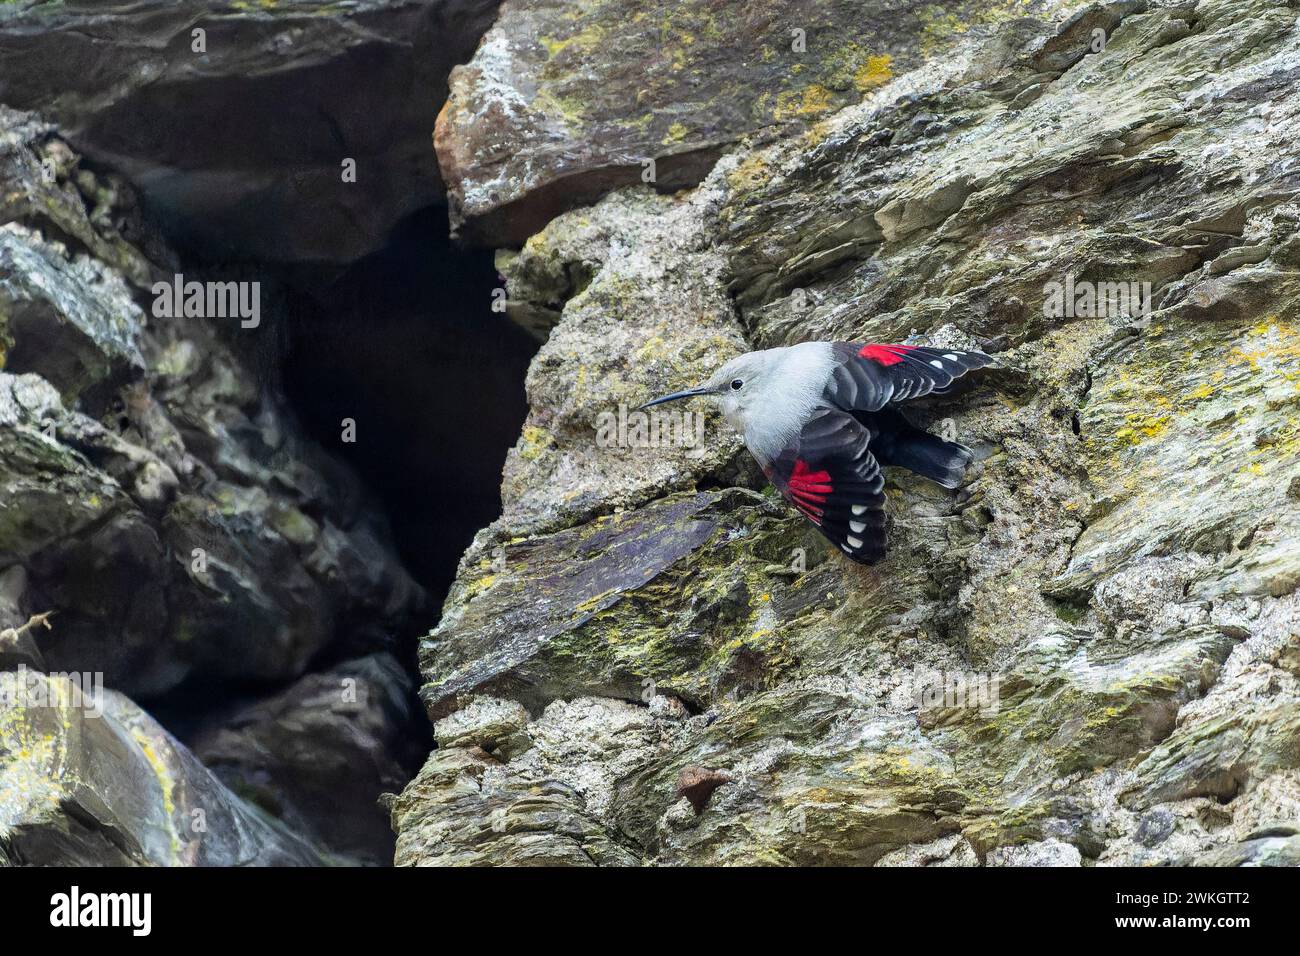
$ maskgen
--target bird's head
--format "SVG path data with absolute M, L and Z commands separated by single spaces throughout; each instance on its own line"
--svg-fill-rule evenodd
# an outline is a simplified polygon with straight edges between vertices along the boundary
M 751 352 L 732 359 L 720 367 L 703 383 L 695 387 L 660 397 L 639 407 L 645 408 L 676 400 L 697 397 L 707 398 L 714 401 L 729 424 L 743 434 L 751 415 L 759 406 L 759 398 L 770 375 L 773 358 L 772 352 Z

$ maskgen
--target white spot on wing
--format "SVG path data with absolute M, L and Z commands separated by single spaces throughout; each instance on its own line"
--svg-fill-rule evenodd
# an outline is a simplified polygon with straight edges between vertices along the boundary
M 850 521 L 849 525 L 852 531 L 859 533 L 863 532 L 865 529 L 865 523 L 860 522 Z
M 942 362 L 938 360 L 931 360 L 929 364 L 930 364 L 934 367 L 941 369 L 943 368 Z
M 949 360 L 954 361 L 958 360 L 958 355 L 954 353 L 945 353 L 943 357 Z
M 862 539 L 851 536 L 847 536 L 847 541 L 851 547 L 855 549 L 860 548 L 863 543 Z
M 860 505 L 853 505 L 851 509 L 854 516 L 863 514 L 867 510 L 866 506 Z

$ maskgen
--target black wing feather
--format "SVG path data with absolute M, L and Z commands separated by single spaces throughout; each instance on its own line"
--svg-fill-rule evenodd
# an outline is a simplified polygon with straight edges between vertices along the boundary
M 878 411 L 887 405 L 947 390 L 955 379 L 969 371 L 991 365 L 995 360 L 982 352 L 921 346 L 847 343 L 833 343 L 838 362 L 827 384 L 826 398 L 843 410 Z
M 769 476 L 779 491 L 833 543 L 855 561 L 871 565 L 884 557 L 886 548 L 886 519 L 884 509 L 883 477 L 879 464 L 869 448 L 873 433 L 851 415 L 830 405 L 816 408 L 801 431 L 796 443 L 771 464 Z

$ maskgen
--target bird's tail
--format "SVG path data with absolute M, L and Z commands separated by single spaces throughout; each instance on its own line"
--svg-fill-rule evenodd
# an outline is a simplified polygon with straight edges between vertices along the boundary
M 870 446 L 872 452 L 881 464 L 905 468 L 950 489 L 957 488 L 974 456 L 970 449 L 958 443 L 948 441 L 914 426 L 896 412 L 871 413 L 871 422 L 864 422 L 875 434 Z

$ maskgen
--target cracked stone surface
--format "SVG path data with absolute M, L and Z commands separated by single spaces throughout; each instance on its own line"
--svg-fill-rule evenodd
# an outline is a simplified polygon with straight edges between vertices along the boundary
M 750 134 L 769 135 L 786 127 L 803 127 L 872 94 L 895 76 L 926 60 L 946 55 L 958 38 L 978 34 L 998 43 L 993 25 L 1041 17 L 1051 4 L 1034 0 L 934 4 L 905 0 L 865 4 L 835 0 L 646 3 L 606 0 L 577 4 L 556 0 L 504 0 L 497 19 L 469 63 L 451 71 L 449 99 L 439 115 L 435 135 L 439 163 L 448 187 L 453 232 L 474 243 L 518 246 L 560 212 L 590 202 L 615 187 L 641 182 L 651 160 L 656 188 L 668 192 L 699 183 L 725 148 Z
M 1297 682 L 1300 633 L 1300 170 L 1292 158 L 1300 130 L 1300 26 L 1294 6 L 1261 0 L 1067 4 L 1043 17 L 1011 18 L 813 123 L 730 146 L 697 187 L 666 198 L 634 186 L 540 224 L 521 251 L 501 254 L 513 315 L 550 338 L 530 373 L 531 424 L 564 422 L 553 443 L 525 430 L 514 457 L 534 448 L 538 469 L 516 461 L 506 476 L 508 511 L 467 553 L 441 623 L 421 647 L 426 699 L 442 721 L 483 693 L 526 708 L 531 749 L 495 754 L 454 743 L 438 751 L 393 808 L 400 864 L 560 861 L 585 864 L 1295 865 L 1300 832 Z M 739 349 L 816 339 L 925 340 L 985 347 L 1003 366 L 910 411 L 919 424 L 951 428 L 979 460 L 953 493 L 900 473 L 889 474 L 890 559 L 869 570 L 847 564 L 765 490 L 736 448 L 710 432 L 710 448 L 732 457 L 706 465 L 665 448 L 660 455 L 601 457 L 590 444 L 593 411 L 570 398 L 598 367 L 605 395 L 646 396 L 688 384 L 718 356 L 701 349 L 679 369 L 632 357 L 722 327 Z M 698 816 L 676 790 L 681 771 L 694 765 L 730 775 Z M 1107 294 L 1105 310 L 1052 310 L 1050 284 L 1068 281 Z M 574 68 L 599 73 L 605 51 L 567 46 Z M 677 530 L 663 516 L 698 507 L 701 496 L 718 502 Z M 1104 286 L 1149 282 L 1149 307 Z M 464 175 L 496 177 L 500 166 L 478 158 Z M 591 334 L 597 309 L 610 336 Z
M 497 0 L 280 0 L 252 3 L 211 0 L 63 0 L 0 4 L 0 104 L 40 113 L 56 123 L 79 153 L 122 172 L 146 191 L 152 211 L 167 222 L 172 237 L 215 258 L 291 262 L 348 262 L 382 246 L 390 229 L 404 216 L 442 199 L 443 185 L 428 141 L 450 68 L 468 58 L 496 12 Z M 355 181 L 343 180 L 343 159 L 355 160 Z M 195 49 L 195 29 L 204 30 L 203 49 Z

